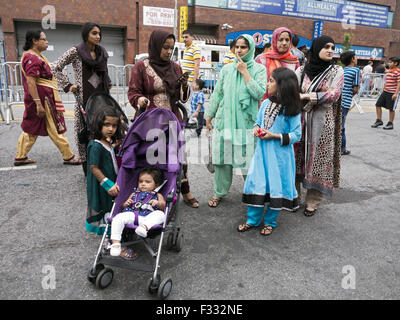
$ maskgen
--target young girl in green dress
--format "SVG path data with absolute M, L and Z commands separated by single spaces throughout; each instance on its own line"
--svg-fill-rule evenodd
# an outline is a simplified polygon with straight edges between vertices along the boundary
M 119 191 L 119 187 L 115 182 L 117 177 L 118 169 L 113 143 L 115 143 L 115 138 L 117 134 L 121 129 L 120 113 L 112 107 L 105 106 L 99 108 L 94 117 L 91 128 L 91 139 L 88 145 L 87 152 L 87 196 L 88 204 L 86 225 L 86 229 L 91 232 L 101 235 L 104 231 L 104 227 L 99 227 L 103 223 L 105 214 L 111 211 L 113 198 L 117 196 Z

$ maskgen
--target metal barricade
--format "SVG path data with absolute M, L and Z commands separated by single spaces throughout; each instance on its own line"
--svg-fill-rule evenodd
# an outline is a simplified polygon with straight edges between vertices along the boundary
M 14 121 L 12 110 L 12 106 L 18 104 L 24 104 L 24 91 L 22 81 L 21 67 L 20 62 L 7 62 L 0 65 L 0 83 L 1 105 L 0 111 L 3 121 L 6 120 L 9 125 L 10 120 L 10 115 Z M 130 104 L 128 98 L 129 84 L 132 72 L 133 64 L 129 64 L 123 66 L 108 64 L 108 70 L 112 86 L 110 93 L 121 106 L 124 112 L 127 113 L 127 108 Z M 201 68 L 199 76 L 205 81 L 205 86 L 204 90 L 209 99 L 213 92 L 218 78 L 219 72 L 213 68 Z M 75 98 L 72 93 L 66 93 L 60 88 L 60 97 L 64 104 L 75 104 Z M 70 83 L 75 83 L 74 79 L 75 77 L 72 66 L 68 65 L 63 71 L 68 78 Z M 3 115 L 3 108 L 7 114 L 6 119 Z
M 362 78 L 358 95 L 361 97 L 365 97 L 373 99 L 377 99 L 382 92 L 384 87 L 386 75 L 382 73 L 373 73 L 366 75 Z
M 127 106 L 131 104 L 130 103 L 128 99 L 129 82 L 130 82 L 132 72 L 133 64 L 127 64 L 129 65 L 125 65 L 122 72 L 123 72 L 124 77 L 122 78 L 124 79 L 123 86 L 124 91 L 123 94 L 123 105 L 124 111 L 127 115 Z
M 12 106 L 18 104 L 24 104 L 24 91 L 22 81 L 21 66 L 19 62 L 7 62 L 1 64 L 0 70 L 1 96 L 1 106 L 0 111 L 3 122 L 4 120 L 8 125 L 10 122 L 10 115 L 12 120 L 14 120 Z M 3 109 L 6 113 L 6 117 L 4 119 Z
M 213 68 L 200 68 L 199 73 L 199 78 L 205 81 L 205 84 L 204 93 L 207 94 L 209 99 L 214 90 L 216 83 L 217 82 L 219 73 Z

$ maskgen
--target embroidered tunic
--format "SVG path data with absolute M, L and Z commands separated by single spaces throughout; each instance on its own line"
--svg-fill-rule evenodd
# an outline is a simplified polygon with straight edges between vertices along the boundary
M 139 98 L 144 96 L 150 100 L 150 108 L 162 108 L 170 110 L 176 115 L 179 121 L 182 121 L 182 116 L 180 111 L 177 106 L 172 106 L 168 95 L 166 91 L 166 87 L 163 81 L 151 66 L 148 59 L 136 63 L 132 70 L 131 79 L 129 83 L 128 98 L 133 108 L 138 111 L 137 105 Z M 174 64 L 177 75 L 180 76 L 183 72 L 178 64 Z M 181 100 L 184 104 L 189 96 L 188 94 L 184 100 L 184 95 L 181 91 Z

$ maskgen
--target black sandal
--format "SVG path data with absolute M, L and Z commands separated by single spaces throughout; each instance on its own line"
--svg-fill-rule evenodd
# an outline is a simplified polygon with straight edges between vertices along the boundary
M 215 196 L 213 196 L 213 198 L 212 196 L 208 202 L 209 207 L 214 208 L 218 207 L 218 206 L 222 200 L 223 199 Z M 211 201 L 211 206 L 210 204 Z
M 310 217 L 314 215 L 316 213 L 317 209 L 312 210 L 308 210 L 307 207 L 304 211 L 304 215 L 308 217 Z
M 261 229 L 260 234 L 263 236 L 267 236 L 271 235 L 275 228 L 269 225 L 264 225 L 263 229 Z
M 245 232 L 251 229 L 255 228 L 255 226 L 253 226 L 247 223 L 243 223 L 245 224 L 241 224 L 237 227 L 237 231 L 240 232 Z

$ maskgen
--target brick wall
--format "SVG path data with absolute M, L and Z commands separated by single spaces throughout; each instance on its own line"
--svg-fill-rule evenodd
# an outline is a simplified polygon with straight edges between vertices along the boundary
M 147 45 L 150 33 L 158 27 L 147 26 L 143 26 L 142 6 L 153 6 L 169 8 L 174 8 L 174 0 L 157 0 L 157 2 L 149 0 L 104 0 L 100 1 L 94 0 L 55 0 L 50 2 L 47 0 L 30 0 L 29 2 L 25 0 L 0 0 L 0 17 L 5 40 L 7 61 L 16 61 L 17 58 L 15 21 L 22 20 L 40 22 L 45 15 L 42 12 L 42 8 L 49 4 L 53 5 L 56 10 L 56 22 L 60 23 L 77 24 L 82 24 L 88 21 L 96 22 L 102 26 L 122 27 L 126 29 L 125 50 L 125 63 L 132 63 L 136 54 L 147 52 Z M 179 6 L 187 5 L 187 1 L 183 0 L 178 0 L 178 13 L 179 11 Z M 139 19 L 137 22 L 137 7 L 139 7 Z M 174 28 L 165 28 L 172 33 Z

